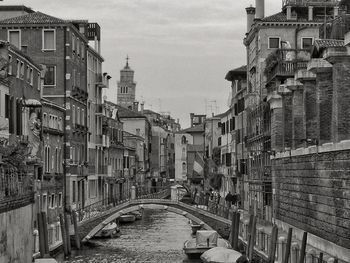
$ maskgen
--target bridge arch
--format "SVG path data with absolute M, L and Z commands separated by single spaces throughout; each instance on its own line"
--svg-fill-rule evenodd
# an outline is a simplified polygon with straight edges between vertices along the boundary
M 142 209 L 149 209 L 164 210 L 178 214 L 183 216 L 199 224 L 202 224 L 204 229 L 211 230 L 213 229 L 207 224 L 197 217 L 188 212 L 170 205 L 164 204 L 159 204 L 155 203 L 144 203 L 136 204 L 138 203 L 133 204 L 114 213 L 98 224 L 84 237 L 83 237 L 82 241 L 85 242 L 89 240 L 94 236 L 103 228 L 108 224 L 123 215 Z

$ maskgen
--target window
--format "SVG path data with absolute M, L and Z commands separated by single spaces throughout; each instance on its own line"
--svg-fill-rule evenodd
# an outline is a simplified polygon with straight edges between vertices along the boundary
M 55 164 L 56 164 L 55 168 L 55 172 L 58 173 L 59 171 L 59 160 L 58 149 L 56 146 L 55 153 Z
M 45 211 L 46 211 L 47 207 L 47 196 L 45 193 L 42 197 L 42 210 Z
M 85 110 L 83 109 L 81 109 L 81 125 L 85 126 Z
M 182 136 L 182 141 L 181 139 L 182 144 L 186 144 L 187 142 L 187 140 L 185 136 Z
M 29 66 L 27 66 L 26 75 L 26 80 L 29 84 L 30 82 L 30 73 Z
M 55 194 L 51 194 L 51 196 L 50 200 L 51 198 L 50 203 L 50 207 L 53 208 L 55 207 Z
M 96 197 L 97 196 L 97 192 L 96 185 L 97 187 L 96 180 L 89 180 L 89 197 L 92 198 Z
M 273 49 L 280 48 L 280 38 L 278 37 L 269 37 L 268 47 L 269 49 Z
M 21 49 L 21 31 L 19 30 L 9 30 L 8 33 L 8 41 L 13 45 L 19 49 Z
M 81 108 L 77 107 L 77 111 L 76 116 L 77 124 L 80 124 L 80 109 Z
M 44 79 L 44 85 L 47 86 L 55 86 L 56 84 L 56 66 L 46 66 L 46 71 Z
M 39 90 L 40 92 L 41 88 L 41 75 L 42 74 L 38 73 L 37 84 L 37 90 Z
M 76 45 L 77 55 L 80 56 L 80 41 L 77 37 L 76 41 Z
M 81 46 L 81 58 L 84 59 L 85 55 L 85 51 L 84 44 L 82 41 Z
M 74 180 L 72 183 L 72 202 L 76 202 L 76 183 Z
M 72 34 L 72 50 L 74 54 L 75 52 L 75 36 L 76 35 Z
M 42 50 L 55 50 L 56 48 L 56 37 L 55 33 L 56 33 L 54 29 L 43 29 L 42 42 Z
M 9 62 L 8 67 L 8 74 L 11 75 L 12 75 L 12 57 L 10 54 L 8 57 L 8 64 Z
M 16 62 L 16 77 L 19 78 L 20 76 L 20 68 L 21 70 L 20 66 L 20 62 L 18 59 Z
M 20 65 L 20 79 L 24 79 L 24 62 L 21 62 Z
M 29 81 L 30 85 L 34 86 L 33 85 L 33 78 L 34 80 L 33 73 L 33 69 L 31 68 L 28 70 L 30 71 L 29 76 Z
M 72 108 L 72 123 L 75 124 L 75 105 L 73 105 Z
M 184 161 L 182 164 L 182 173 L 186 173 L 187 171 L 186 167 L 186 163 Z
M 302 38 L 302 47 L 300 48 L 305 49 L 311 49 L 311 48 L 313 45 L 313 38 L 308 38 L 304 37 L 306 38 Z
M 62 193 L 59 193 L 58 196 L 58 204 L 57 202 L 58 207 L 61 207 L 62 205 Z

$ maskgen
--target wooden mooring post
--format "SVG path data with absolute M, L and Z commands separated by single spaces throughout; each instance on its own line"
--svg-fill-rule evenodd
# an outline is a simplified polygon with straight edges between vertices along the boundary
M 75 211 L 72 212 L 72 213 L 74 228 L 75 244 L 77 249 L 80 250 L 81 246 L 79 233 L 78 230 L 78 224 L 77 215 Z
M 234 248 L 234 238 L 235 234 L 234 230 L 235 232 L 236 216 L 236 212 L 234 212 L 236 211 L 232 212 L 231 229 L 230 227 L 231 233 L 230 232 L 231 242 L 231 247 Z
M 289 261 L 290 253 L 291 249 L 292 233 L 292 228 L 289 228 L 287 239 L 287 241 L 285 255 L 283 262 L 284 263 L 288 263 Z
M 65 226 L 64 217 L 61 213 L 59 216 L 61 229 L 62 241 L 63 242 L 64 254 L 66 256 L 68 256 L 67 238 L 66 228 Z
M 252 261 L 253 257 L 254 247 L 256 240 L 256 231 L 257 217 L 255 216 L 253 216 L 253 221 L 251 227 L 250 244 L 250 246 L 248 252 L 248 257 L 250 262 Z
M 41 214 L 44 230 L 44 235 L 45 251 L 45 257 L 48 257 L 50 253 L 49 248 L 48 236 L 48 232 L 47 221 L 46 212 L 41 212 Z
M 66 237 L 66 239 L 68 255 L 72 254 L 71 253 L 71 249 L 70 234 L 70 220 L 69 222 L 67 213 L 64 213 L 64 219 L 66 234 L 67 239 Z
M 238 212 L 236 212 L 235 216 L 236 218 L 234 227 L 233 244 L 232 248 L 237 251 L 238 251 L 239 232 L 240 220 L 240 213 Z
M 300 252 L 299 263 L 304 263 L 306 251 L 307 237 L 307 232 L 304 232 L 303 235 L 302 243 Z
M 275 224 L 272 229 L 271 240 L 269 253 L 268 258 L 268 263 L 274 263 L 275 261 L 276 250 L 278 235 L 278 228 Z
M 45 242 L 44 227 L 43 222 L 42 215 L 41 213 L 37 213 L 38 230 L 39 232 L 39 245 L 40 257 L 43 258 L 45 257 Z

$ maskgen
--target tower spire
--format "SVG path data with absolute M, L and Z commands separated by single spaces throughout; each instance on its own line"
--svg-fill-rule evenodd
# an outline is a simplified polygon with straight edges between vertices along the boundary
M 127 54 L 126 61 L 126 68 L 130 67 L 129 66 L 129 59 L 130 59 L 128 55 Z

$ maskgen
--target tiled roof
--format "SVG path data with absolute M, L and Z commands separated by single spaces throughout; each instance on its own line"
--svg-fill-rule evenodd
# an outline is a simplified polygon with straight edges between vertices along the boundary
M 118 110 L 118 116 L 121 118 L 146 118 L 146 117 L 138 112 L 136 112 L 132 110 L 126 108 L 118 105 L 116 105 L 116 107 Z
M 179 133 L 193 133 L 204 132 L 204 124 L 199 124 L 201 125 L 196 125 L 196 126 L 185 129 L 178 132 Z
M 308 21 L 308 17 L 307 16 L 303 16 L 299 14 L 296 20 L 288 20 L 285 12 L 280 12 L 273 15 L 261 19 L 262 22 L 296 22 L 323 22 L 324 20 L 320 18 L 316 17 L 315 17 L 313 21 Z
M 0 21 L 0 24 L 4 25 L 7 24 L 59 24 L 66 23 L 65 20 L 64 20 L 54 17 L 48 15 L 40 12 L 34 12 L 36 13 L 32 13 L 16 17 L 5 19 Z
M 286 22 L 288 21 L 285 13 L 281 12 L 279 13 L 277 13 L 273 15 L 263 18 L 262 21 L 267 22 Z
M 333 47 L 343 47 L 344 45 L 344 40 L 326 39 L 318 39 L 320 40 L 315 40 L 314 43 L 315 47 L 318 49 Z
M 226 74 L 225 79 L 229 81 L 232 81 L 234 76 L 241 75 L 239 76 L 244 75 L 246 75 L 247 70 L 247 66 L 245 65 L 243 66 L 242 66 L 238 68 L 231 70 Z

